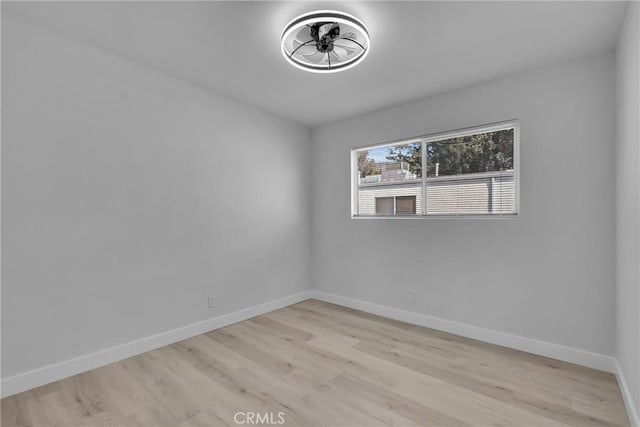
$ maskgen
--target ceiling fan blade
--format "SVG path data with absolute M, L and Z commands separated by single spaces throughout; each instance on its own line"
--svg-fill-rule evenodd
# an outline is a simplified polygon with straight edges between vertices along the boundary
M 339 61 L 344 61 L 348 59 L 349 59 L 349 51 L 348 53 L 346 49 L 344 49 L 339 46 L 335 46 L 334 44 L 333 48 L 333 52 L 336 56 Z M 332 62 L 335 58 L 331 58 Z
M 306 26 L 305 26 L 296 34 L 295 39 L 300 40 L 303 44 L 306 40 L 307 41 L 312 39 L 310 32 L 310 28 Z
M 357 37 L 355 33 L 351 32 L 346 32 L 348 33 L 341 34 L 337 39 L 345 38 L 349 38 L 352 39 L 357 40 Z
M 336 51 L 337 50 L 340 56 L 348 56 L 352 54 L 358 50 L 352 47 L 348 46 L 347 46 L 340 44 L 341 45 L 334 44 L 334 51 Z
M 295 40 L 293 42 L 293 49 L 290 53 L 290 54 L 298 56 L 299 55 L 309 55 L 316 51 L 315 43 L 314 42 L 308 43 L 300 43 L 299 41 Z
M 315 53 L 319 53 L 318 51 L 314 49 L 316 51 L 312 52 L 306 53 L 301 56 L 305 56 L 303 57 L 307 58 L 315 54 Z
M 366 42 L 364 41 L 361 42 L 354 38 L 344 37 L 340 37 L 340 39 L 336 39 L 336 41 L 340 41 L 340 46 L 343 46 L 348 43 L 349 44 L 355 48 L 358 49 L 366 50 L 367 48 Z
M 316 50 L 313 53 L 302 55 L 305 59 L 306 60 L 312 63 L 318 63 L 324 58 L 326 58 L 326 54 L 323 53 Z

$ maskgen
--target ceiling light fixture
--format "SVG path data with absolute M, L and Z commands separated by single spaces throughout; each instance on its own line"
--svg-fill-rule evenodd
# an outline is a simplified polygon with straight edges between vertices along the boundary
M 281 38 L 281 49 L 284 56 L 292 65 L 304 70 L 319 73 L 331 73 L 345 70 L 354 66 L 365 58 L 369 51 L 369 34 L 363 23 L 356 18 L 346 13 L 334 11 L 314 11 L 300 16 L 291 21 L 284 29 Z

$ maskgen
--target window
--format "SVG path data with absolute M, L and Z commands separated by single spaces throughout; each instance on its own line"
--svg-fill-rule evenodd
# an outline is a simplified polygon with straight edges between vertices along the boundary
M 394 196 L 390 197 L 375 197 L 375 215 L 416 215 L 416 196 Z
M 376 145 L 352 150 L 353 180 L 353 217 L 394 216 L 417 217 L 444 215 L 448 216 L 473 215 L 512 215 L 518 213 L 518 123 L 510 122 L 435 135 L 415 138 L 404 141 Z

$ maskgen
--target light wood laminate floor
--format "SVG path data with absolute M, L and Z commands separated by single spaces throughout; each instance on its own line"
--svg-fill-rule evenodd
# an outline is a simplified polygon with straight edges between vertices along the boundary
M 611 374 L 492 345 L 314 300 L 307 301 L 23 393 L 2 400 L 2 426 L 207 426 L 238 425 L 234 421 L 246 422 L 246 412 L 258 413 L 275 424 L 284 419 L 286 425 L 315 426 L 366 426 L 389 425 L 454 426 L 567 426 L 629 425 L 615 376 Z

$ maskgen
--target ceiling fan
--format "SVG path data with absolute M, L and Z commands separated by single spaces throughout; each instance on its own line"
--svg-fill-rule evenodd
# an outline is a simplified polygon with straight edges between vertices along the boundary
M 318 11 L 305 14 L 293 20 L 285 27 L 281 39 L 282 52 L 286 59 L 296 67 L 312 72 L 327 73 L 341 71 L 352 67 L 364 59 L 369 50 L 369 35 L 363 23 L 352 16 L 341 12 L 331 11 Z

